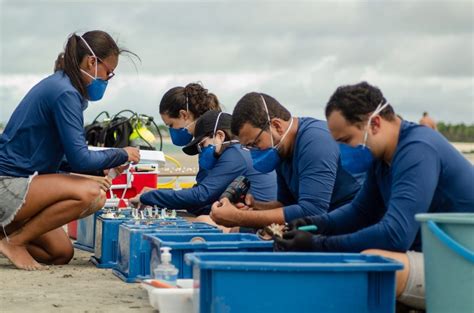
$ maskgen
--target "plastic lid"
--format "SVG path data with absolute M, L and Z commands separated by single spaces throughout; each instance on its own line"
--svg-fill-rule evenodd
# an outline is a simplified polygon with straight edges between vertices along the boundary
M 170 252 L 171 248 L 169 247 L 162 247 L 160 248 L 161 254 L 161 263 L 164 264 L 169 264 L 171 260 L 171 254 Z

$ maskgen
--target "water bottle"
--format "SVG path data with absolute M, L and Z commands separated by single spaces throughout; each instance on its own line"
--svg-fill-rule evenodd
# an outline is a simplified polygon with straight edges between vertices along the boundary
M 177 281 L 178 269 L 174 265 L 170 263 L 171 261 L 170 247 L 160 247 L 161 255 L 161 262 L 154 270 L 154 279 L 156 279 L 173 286 L 176 286 Z

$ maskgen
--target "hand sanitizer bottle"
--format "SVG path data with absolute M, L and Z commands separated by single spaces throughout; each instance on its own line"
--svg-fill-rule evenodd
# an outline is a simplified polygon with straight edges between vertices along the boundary
M 178 269 L 174 265 L 170 263 L 171 261 L 170 247 L 160 247 L 161 255 L 161 262 L 154 270 L 154 278 L 161 281 L 173 286 L 176 286 L 177 281 Z

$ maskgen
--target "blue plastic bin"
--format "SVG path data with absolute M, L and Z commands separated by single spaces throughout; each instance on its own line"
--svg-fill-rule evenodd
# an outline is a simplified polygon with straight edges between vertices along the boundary
M 90 252 L 94 252 L 95 231 L 96 219 L 99 215 L 104 213 L 100 210 L 93 214 L 77 220 L 77 238 L 75 243 L 73 244 L 75 248 L 86 251 Z
M 106 209 L 102 209 L 94 213 L 81 219 L 77 219 L 77 238 L 75 244 L 74 242 L 74 247 L 83 250 L 90 252 L 94 252 L 95 248 L 95 240 L 96 222 L 98 217 L 102 214 L 106 212 Z M 131 215 L 131 209 L 125 209 L 120 212 L 127 216 Z
M 112 268 L 117 264 L 118 250 L 118 241 L 119 225 L 129 220 L 131 218 L 115 219 L 110 219 L 99 216 L 96 221 L 95 241 L 94 248 L 94 256 L 91 256 L 90 261 L 99 268 Z
M 328 313 L 346 313 L 350 312 L 365 313 L 389 313 L 395 310 L 395 271 L 403 268 L 403 265 L 392 260 L 377 256 L 358 254 L 300 253 L 230 253 L 194 253 L 185 255 L 186 262 L 193 265 L 193 277 L 196 288 L 194 294 L 195 312 L 206 313 L 211 312 L 215 313 L 234 312 L 259 313 L 263 312 L 280 313 L 292 312 L 305 313 L 323 312 Z
M 424 260 L 426 307 L 428 313 L 461 312 L 474 312 L 474 213 L 426 213 L 415 215 L 416 220 L 421 222 L 422 239 Z
M 207 233 L 219 233 L 222 231 L 211 225 L 203 223 L 178 223 L 174 225 L 159 225 L 155 224 L 147 225 L 136 225 L 129 222 L 125 222 L 119 226 L 119 243 L 117 263 L 114 268 L 113 273 L 124 281 L 129 283 L 148 278 L 150 277 L 150 258 L 151 246 L 149 241 L 143 239 L 143 234 L 154 233 L 174 233 L 178 232 Z
M 144 238 L 151 242 L 151 250 L 150 273 L 153 276 L 153 270 L 160 262 L 161 258 L 160 247 L 171 247 L 172 263 L 179 270 L 178 274 L 178 278 L 192 278 L 192 267 L 186 264 L 184 260 L 185 253 L 200 252 L 223 252 L 228 251 L 239 252 L 265 251 L 269 252 L 273 251 L 273 241 L 262 241 L 257 235 L 251 234 L 202 234 L 198 233 L 190 234 L 153 234 L 144 235 Z

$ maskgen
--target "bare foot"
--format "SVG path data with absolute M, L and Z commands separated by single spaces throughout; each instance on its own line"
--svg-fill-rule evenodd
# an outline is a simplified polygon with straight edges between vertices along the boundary
M 18 269 L 22 269 L 30 271 L 35 270 L 40 270 L 47 269 L 49 268 L 40 264 L 30 255 L 25 247 L 12 244 L 6 241 L 5 237 L 4 239 L 0 240 L 0 253 L 6 256 Z

